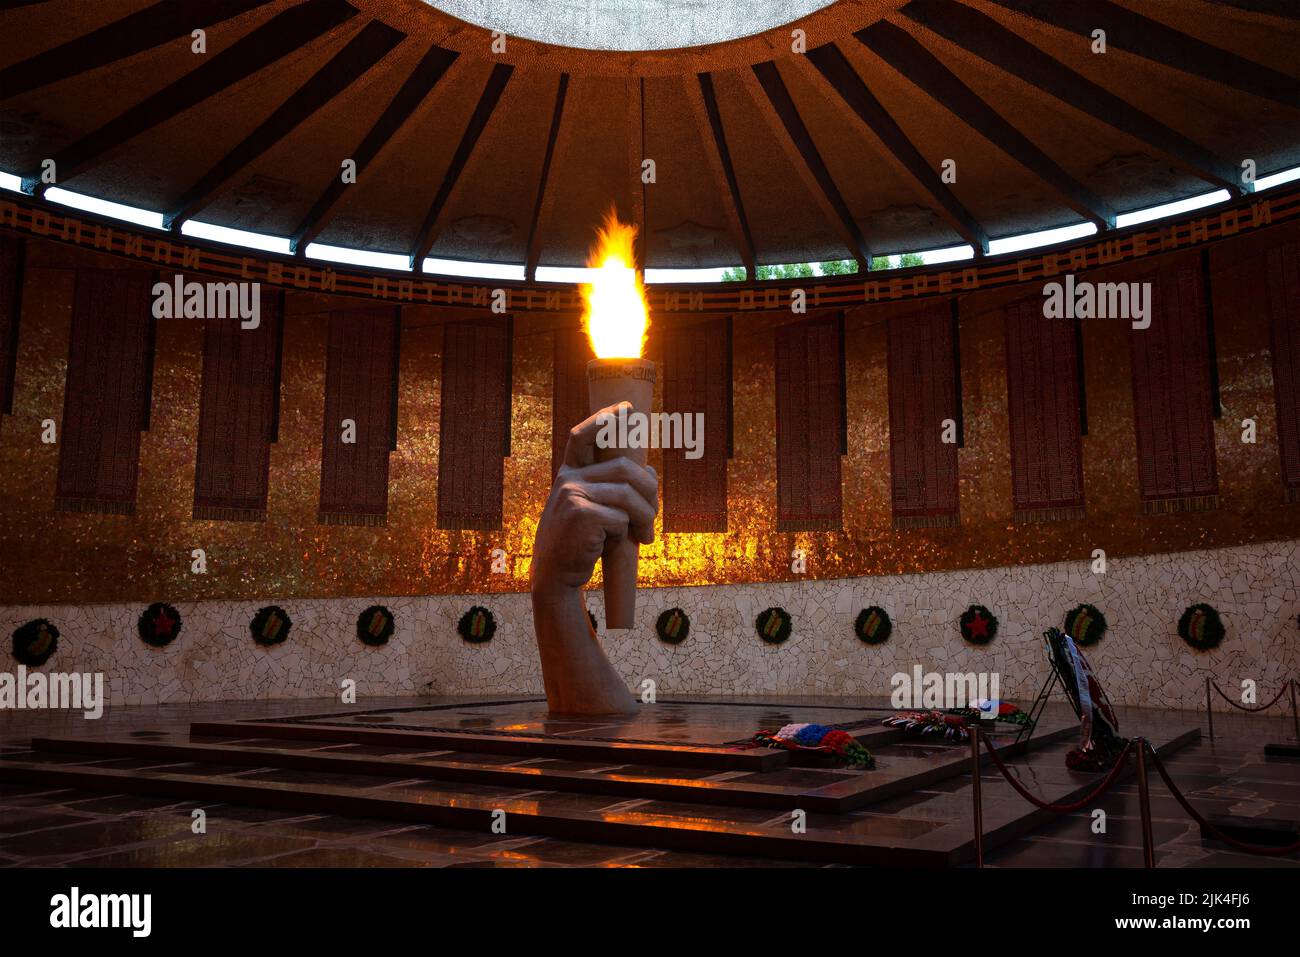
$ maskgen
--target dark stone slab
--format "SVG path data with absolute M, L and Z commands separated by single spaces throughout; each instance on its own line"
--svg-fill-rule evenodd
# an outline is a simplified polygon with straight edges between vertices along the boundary
M 248 867 L 277 868 L 399 868 L 442 867 L 456 862 L 456 858 L 449 856 L 431 856 L 421 859 L 389 855 L 353 847 L 343 846 L 311 848 L 240 865 Z
M 488 734 L 426 730 L 377 729 L 358 726 L 295 723 L 258 725 L 260 735 L 323 742 L 373 744 L 418 748 L 427 751 L 443 749 L 479 753 L 511 754 L 521 757 L 550 757 L 607 760 L 610 764 L 635 763 L 714 768 L 718 770 L 765 770 L 788 764 L 787 752 L 759 748 L 742 750 L 732 748 L 652 743 L 634 743 L 618 740 L 598 741 L 539 735 L 514 735 L 503 732 Z M 194 725 L 196 735 L 233 734 L 238 726 L 224 723 Z
M 7 853 L 21 857 L 53 857 L 70 855 L 123 845 L 155 841 L 164 837 L 190 833 L 190 821 L 155 816 L 150 818 L 134 817 L 118 820 L 91 821 L 81 818 L 63 822 L 65 826 L 49 827 L 42 830 L 26 830 L 22 833 L 6 836 L 4 843 Z
M 429 706 L 424 708 L 372 709 L 323 715 L 317 714 L 283 718 L 270 722 L 258 720 L 246 722 L 251 730 L 261 723 L 381 727 L 397 731 L 417 731 L 559 738 L 632 743 L 713 747 L 748 742 L 757 730 L 774 730 L 794 722 L 814 722 L 845 729 L 857 735 L 881 739 L 897 737 L 897 731 L 880 726 L 881 712 L 876 709 L 822 703 L 802 705 L 738 702 L 662 700 L 653 705 L 641 705 L 633 715 L 600 717 L 554 715 L 548 712 L 544 699 Z
M 106 868 L 232 866 L 278 854 L 312 847 L 312 842 L 308 840 L 262 834 L 224 835 L 217 839 L 210 833 L 206 835 L 195 835 L 179 840 L 158 842 L 97 855 L 79 857 L 69 863 L 75 866 Z
M 0 834 L 7 835 L 5 842 L 7 847 L 13 847 L 11 836 L 44 829 L 61 827 L 66 825 L 86 822 L 88 817 L 62 813 L 47 813 L 25 814 L 0 812 Z
M 1246 844 L 1272 848 L 1289 846 L 1300 842 L 1300 820 L 1274 817 L 1250 817 L 1222 814 L 1206 815 L 1208 823 L 1227 836 Z M 1207 841 L 1219 841 L 1218 837 L 1205 827 L 1200 827 L 1201 838 Z

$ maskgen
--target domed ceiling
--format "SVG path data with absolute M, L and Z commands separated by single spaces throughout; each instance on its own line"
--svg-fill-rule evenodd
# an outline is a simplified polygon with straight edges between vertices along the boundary
M 59 186 L 164 213 L 173 229 L 189 219 L 312 242 L 404 254 L 527 264 L 582 265 L 600 215 L 610 205 L 643 228 L 644 265 L 663 268 L 842 259 L 958 245 L 1088 220 L 1105 229 L 1117 213 L 1223 187 L 1240 192 L 1242 161 L 1252 160 L 1259 174 L 1300 163 L 1300 6 L 1290 0 L 848 0 L 837 3 L 667 0 L 163 0 L 0 0 L 0 169 L 21 174 L 37 193 L 42 161 L 53 158 Z M 348 158 L 358 166 L 355 185 L 341 181 Z M 205 30 L 206 52 L 192 52 L 196 29 Z M 1095 30 L 1105 30 L 1105 52 L 1095 52 Z

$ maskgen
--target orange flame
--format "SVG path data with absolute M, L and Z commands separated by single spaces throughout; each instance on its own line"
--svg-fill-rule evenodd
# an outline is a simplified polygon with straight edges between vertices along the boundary
M 612 208 L 597 232 L 597 239 L 590 252 L 588 264 L 595 272 L 591 283 L 582 285 L 581 290 L 585 303 L 583 323 L 595 355 L 601 359 L 640 358 L 649 324 L 648 310 L 643 287 L 635 268 L 634 246 L 637 230 L 635 226 L 621 223 Z

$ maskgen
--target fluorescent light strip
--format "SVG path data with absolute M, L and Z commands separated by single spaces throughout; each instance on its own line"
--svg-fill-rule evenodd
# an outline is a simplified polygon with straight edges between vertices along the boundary
M 989 241 L 989 254 L 993 255 L 1050 245 L 1095 234 L 1097 230 L 1096 224 L 1089 222 L 1085 222 L 1063 227 L 1029 233 Z
M 541 282 L 568 283 L 588 283 L 592 281 L 592 274 L 595 270 L 585 267 L 539 266 L 536 271 L 536 279 Z
M 348 264 L 404 271 L 410 271 L 409 257 L 402 254 L 374 252 L 346 247 L 339 247 L 325 244 L 310 243 L 304 251 L 305 257 Z
M 1171 216 L 1229 200 L 1231 197 L 1226 188 L 1181 200 L 1156 206 L 1121 214 L 1116 217 L 1116 227 L 1121 228 Z
M 525 279 L 525 267 L 521 264 L 516 264 L 425 258 L 422 264 L 422 272 L 440 275 L 495 279 L 520 280 Z
M 7 172 L 0 171 L 0 188 L 6 189 L 17 192 L 21 192 L 21 177 L 15 175 Z
M 1256 180 L 1256 191 L 1265 190 L 1300 178 L 1300 165 L 1262 177 Z
M 186 220 L 181 227 L 182 234 L 232 245 L 242 246 L 282 254 L 290 254 L 290 240 L 286 237 L 278 237 L 219 226 L 194 220 Z
M 958 246 L 919 252 L 918 254 L 925 265 L 932 265 L 974 258 L 974 248 L 968 244 Z
M 741 269 L 740 264 L 732 267 L 694 268 L 671 268 L 655 269 L 647 268 L 644 273 L 644 280 L 646 284 L 662 283 L 684 283 L 721 282 L 723 275 L 729 268 L 736 269 Z
M 157 229 L 163 229 L 163 218 L 161 213 L 104 200 L 58 187 L 52 187 L 44 193 L 44 198 L 50 201 L 107 217 L 127 221 L 135 224 Z

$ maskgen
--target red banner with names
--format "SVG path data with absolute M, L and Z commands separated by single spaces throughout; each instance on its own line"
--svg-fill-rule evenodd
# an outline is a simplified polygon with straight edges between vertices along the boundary
M 730 376 L 730 337 L 711 323 L 691 326 L 672 326 L 664 333 L 663 386 L 663 412 L 681 415 L 683 433 L 690 428 L 693 441 L 702 444 L 702 456 L 689 459 L 685 448 L 666 448 L 663 452 L 663 532 L 725 532 L 727 528 L 727 476 Z
M 841 457 L 845 452 L 844 353 L 842 313 L 779 326 L 775 332 L 777 491 L 777 531 L 813 531 L 840 530 L 842 522 L 842 488 Z
M 509 453 L 511 402 L 511 323 L 508 317 L 448 321 L 444 328 L 439 456 L 438 521 L 439 528 L 490 530 L 502 527 L 504 459 Z
M 329 317 L 320 496 L 318 521 L 325 524 L 380 525 L 386 524 L 390 452 L 396 448 L 396 420 L 400 334 L 400 308 L 376 307 L 331 312 Z
M 957 387 L 956 331 L 950 302 L 942 301 L 888 320 L 888 350 L 889 402 L 893 521 L 895 528 L 952 526 L 958 524 L 958 461 L 959 405 Z
M 246 330 L 240 317 L 205 319 L 203 346 L 203 362 L 193 513 L 196 520 L 262 521 L 266 518 L 271 446 L 276 440 L 279 393 L 283 293 L 265 289 L 261 294 L 258 327 Z
M 1044 317 L 1041 297 L 1008 304 L 1004 311 L 1014 516 L 1018 523 L 1082 518 L 1084 505 L 1081 436 L 1078 327 L 1076 320 Z
M 133 514 L 136 506 L 141 432 L 149 427 L 154 322 L 151 305 L 152 273 L 137 270 L 77 269 L 76 274 L 64 407 L 59 440 L 60 452 L 55 504 L 57 510 L 114 514 Z
M 1200 256 L 1178 256 L 1140 279 L 1152 283 L 1150 327 L 1129 329 L 1138 460 L 1139 489 L 1144 512 L 1200 511 L 1216 507 L 1218 489 L 1213 428 L 1213 393 L 1209 329 Z

